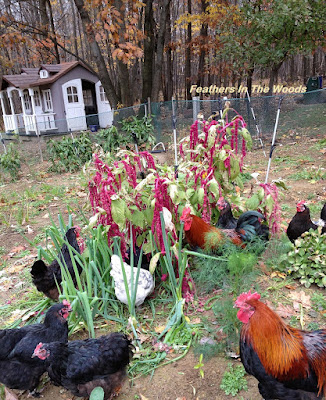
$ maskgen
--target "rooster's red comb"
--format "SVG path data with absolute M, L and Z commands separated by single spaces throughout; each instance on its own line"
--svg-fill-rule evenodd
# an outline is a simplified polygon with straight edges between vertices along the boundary
M 191 209 L 188 207 L 184 207 L 182 214 L 180 218 L 181 221 L 185 221 L 189 216 L 191 213 Z
M 259 300 L 261 297 L 262 296 L 258 293 L 257 292 L 251 293 L 250 289 L 248 292 L 243 292 L 245 293 L 240 294 L 235 302 L 235 306 L 238 307 L 240 307 L 249 300 Z
M 303 200 L 299 202 L 298 202 L 296 206 L 298 212 L 303 212 L 305 209 L 305 201 Z

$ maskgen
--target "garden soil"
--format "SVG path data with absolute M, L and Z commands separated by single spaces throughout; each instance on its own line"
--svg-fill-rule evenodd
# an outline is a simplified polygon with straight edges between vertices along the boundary
M 236 397 L 228 396 L 220 388 L 221 379 L 230 362 L 236 366 L 241 361 L 222 356 L 203 361 L 203 378 L 194 367 L 198 361 L 191 348 L 187 355 L 178 361 L 159 368 L 154 373 L 152 377 L 145 376 L 126 382 L 118 398 L 120 400 L 200 400 L 224 400 L 233 398 L 245 400 L 261 400 L 257 387 L 257 381 L 251 377 L 247 377 L 248 385 L 248 390 L 239 392 Z M 295 211 L 295 205 L 298 200 L 309 199 L 313 202 L 318 201 L 326 201 L 326 180 L 309 181 L 301 179 L 293 180 L 288 177 L 307 168 L 326 168 L 326 149 L 316 149 L 314 145 L 317 139 L 311 139 L 307 136 L 298 136 L 291 143 L 280 140 L 273 154 L 274 158 L 285 159 L 280 163 L 272 163 L 270 179 L 284 178 L 289 188 L 280 199 L 281 204 L 286 205 L 282 217 L 282 226 L 284 230 Z M 0 298 L 1 306 L 21 295 L 28 290 L 27 284 L 21 281 L 21 270 L 29 269 L 37 254 L 36 249 L 31 247 L 20 234 L 14 221 L 7 225 L 0 220 L 0 245 L 4 254 L 2 262 L 6 261 L 6 266 L 0 271 L 1 277 Z M 77 196 L 80 203 L 87 204 L 87 195 L 79 180 L 78 174 L 67 174 L 57 175 L 46 172 L 49 166 L 48 162 L 39 163 L 37 151 L 33 156 L 36 161 L 23 165 L 23 172 L 19 180 L 14 183 L 6 183 L 0 187 L 0 207 L 1 205 L 1 195 L 28 189 L 37 183 L 58 184 L 67 184 L 67 193 Z M 33 220 L 32 229 L 29 238 L 36 236 L 42 227 L 50 225 L 50 217 L 56 222 L 59 211 L 66 216 L 65 205 L 54 199 L 49 208 Z M 246 171 L 259 173 L 258 179 L 264 182 L 267 160 L 260 148 L 248 154 L 246 161 Z M 61 388 L 46 382 L 42 395 L 43 400 L 67 400 L 73 398 L 72 394 Z M 155 155 L 161 162 L 174 163 L 174 154 L 172 149 L 165 153 Z M 12 257 L 18 246 L 23 246 L 25 250 L 30 250 L 30 255 L 22 260 Z M 14 398 L 27 399 L 27 394 L 12 390 Z M 296 163 L 290 165 L 285 162 L 288 158 L 297 159 Z M 24 233 L 28 232 L 27 224 L 22 223 Z M 25 155 L 27 155 L 30 142 L 26 142 Z M 253 185 L 249 184 L 246 188 L 246 192 L 250 192 Z M 271 281 L 272 277 L 268 273 L 266 279 Z M 5 325 L 6 321 L 1 320 L 1 326 Z M 315 220 L 320 216 L 314 215 Z M 35 149 L 35 143 L 31 146 Z

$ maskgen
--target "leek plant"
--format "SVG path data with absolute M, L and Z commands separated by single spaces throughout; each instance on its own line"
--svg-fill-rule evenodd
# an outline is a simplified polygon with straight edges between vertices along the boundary
M 142 257 L 143 253 L 143 249 L 141 248 L 140 256 L 138 261 L 137 268 L 136 276 L 134 278 L 134 265 L 133 242 L 133 237 L 131 232 L 130 239 L 130 288 L 129 285 L 128 278 L 127 274 L 122 257 L 118 241 L 119 237 L 113 237 L 114 246 L 114 250 L 115 254 L 119 255 L 123 277 L 126 294 L 127 297 L 129 314 L 134 321 L 136 320 L 136 312 L 135 307 L 139 276 L 140 272 Z
M 114 293 L 114 289 L 109 271 L 112 252 L 108 245 L 107 238 L 107 230 L 101 225 L 91 230 L 91 236 L 86 239 L 86 246 L 84 251 L 81 255 L 66 241 L 61 239 L 72 224 L 72 218 L 70 214 L 67 227 L 65 225 L 61 216 L 59 216 L 59 229 L 53 224 L 48 233 L 55 246 L 55 251 L 49 251 L 39 248 L 38 255 L 44 258 L 49 264 L 55 257 L 60 265 L 62 277 L 62 281 L 61 286 L 58 285 L 60 301 L 67 299 L 71 304 L 73 312 L 69 318 L 70 328 L 70 334 L 84 326 L 88 331 L 90 337 L 95 337 L 94 319 L 98 316 L 100 316 L 107 320 L 124 323 L 123 310 L 121 305 L 117 300 Z M 64 260 L 60 260 L 58 256 L 63 243 L 67 244 L 76 278 L 76 287 Z M 82 272 L 78 273 L 81 268 Z
M 183 335 L 188 338 L 184 351 L 180 356 L 162 363 L 167 357 L 167 353 L 164 351 L 157 353 L 153 351 L 141 360 L 131 366 L 129 370 L 131 374 L 153 374 L 156 368 L 178 360 L 186 355 L 190 347 L 192 340 L 191 328 L 186 319 L 184 313 L 184 308 L 185 300 L 182 296 L 182 284 L 187 264 L 187 255 L 182 250 L 183 223 L 181 223 L 181 228 L 179 234 L 179 244 L 177 249 L 171 245 L 172 237 L 166 234 L 164 218 L 162 212 L 160 212 L 160 218 L 162 234 L 164 243 L 165 253 L 160 255 L 160 262 L 163 269 L 167 271 L 168 275 L 168 283 L 172 296 L 174 304 L 170 313 L 165 327 L 161 334 L 157 337 L 157 341 L 161 341 L 168 347 L 174 345 L 177 338 L 181 336 L 181 331 L 188 331 L 189 335 Z M 174 265 L 178 264 L 178 272 L 176 275 Z

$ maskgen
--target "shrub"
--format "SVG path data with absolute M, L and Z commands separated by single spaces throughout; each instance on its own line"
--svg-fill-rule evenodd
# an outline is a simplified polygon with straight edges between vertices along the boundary
M 7 173 L 9 173 L 11 177 L 13 180 L 17 179 L 18 173 L 20 169 L 21 166 L 20 159 L 18 151 L 12 142 L 11 142 L 7 148 L 7 153 L 0 155 L 0 169 Z
M 311 230 L 305 233 L 301 237 L 296 240 L 292 250 L 281 258 L 281 262 L 278 269 L 290 275 L 294 278 L 298 278 L 303 285 L 308 288 L 314 283 L 321 287 L 326 287 L 326 275 L 325 271 L 326 263 L 326 235 L 321 235 L 321 227 L 316 230 Z
M 104 151 L 105 152 L 110 152 L 110 153 L 114 152 L 120 147 L 124 147 L 124 146 L 128 147 L 128 145 L 130 142 L 130 137 L 124 134 L 119 133 L 118 128 L 114 126 L 108 127 L 110 128 L 100 130 L 96 136 L 96 141 L 97 139 L 98 144 L 100 144 Z
M 67 136 L 62 139 L 58 141 L 52 139 L 47 143 L 47 147 L 52 165 L 51 170 L 58 172 L 73 172 L 77 170 L 92 158 L 92 144 L 88 133 L 83 133 L 78 137 L 74 138 Z
M 153 134 L 154 130 L 152 123 L 152 119 L 148 117 L 144 117 L 140 119 L 134 116 L 126 118 L 119 122 L 120 127 L 112 126 L 106 129 L 100 130 L 96 136 L 96 139 L 102 147 L 104 151 L 112 153 L 117 151 L 120 148 L 125 148 L 129 150 L 133 147 L 135 143 L 140 147 L 151 148 L 155 141 Z

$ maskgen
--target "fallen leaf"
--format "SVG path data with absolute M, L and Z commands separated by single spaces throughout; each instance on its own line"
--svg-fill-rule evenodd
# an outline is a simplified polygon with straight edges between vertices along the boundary
M 300 310 L 300 303 L 299 303 L 295 301 L 293 303 L 293 308 L 297 311 L 299 312 Z
M 160 325 L 160 326 L 155 327 L 155 329 L 154 329 L 156 333 L 162 333 L 164 331 L 165 327 L 164 325 Z
M 141 394 L 140 395 L 140 399 L 143 400 L 147 400 L 149 399 Z
M 283 318 L 287 318 L 287 317 L 295 315 L 295 313 L 291 306 L 285 306 L 281 304 L 279 304 L 276 309 L 277 314 Z
M 278 271 L 273 271 L 275 272 L 272 272 L 270 276 L 273 277 L 271 278 L 278 277 L 284 279 L 286 279 L 286 274 L 284 273 L 282 273 Z
M 21 246 L 17 246 L 13 248 L 12 248 L 9 254 L 14 254 L 19 253 L 25 250 L 26 248 L 26 246 L 20 245 Z
M 5 387 L 5 400 L 18 400 L 18 398 L 12 391 Z
M 307 308 L 311 308 L 311 306 L 310 295 L 306 295 L 306 294 L 302 289 L 300 292 L 296 292 L 290 293 L 290 298 L 296 302 L 301 303 L 303 307 Z
M 286 288 L 290 290 L 294 290 L 297 288 L 291 285 L 285 285 Z
M 33 311 L 31 312 L 30 312 L 26 314 L 22 317 L 22 321 L 26 321 L 31 317 L 35 315 L 35 312 Z
M 142 333 L 138 333 L 137 336 L 140 341 L 140 343 L 143 343 L 150 340 L 151 338 L 150 336 Z
M 49 217 L 49 213 L 47 213 L 43 215 L 45 216 L 41 217 L 44 219 L 48 219 Z

